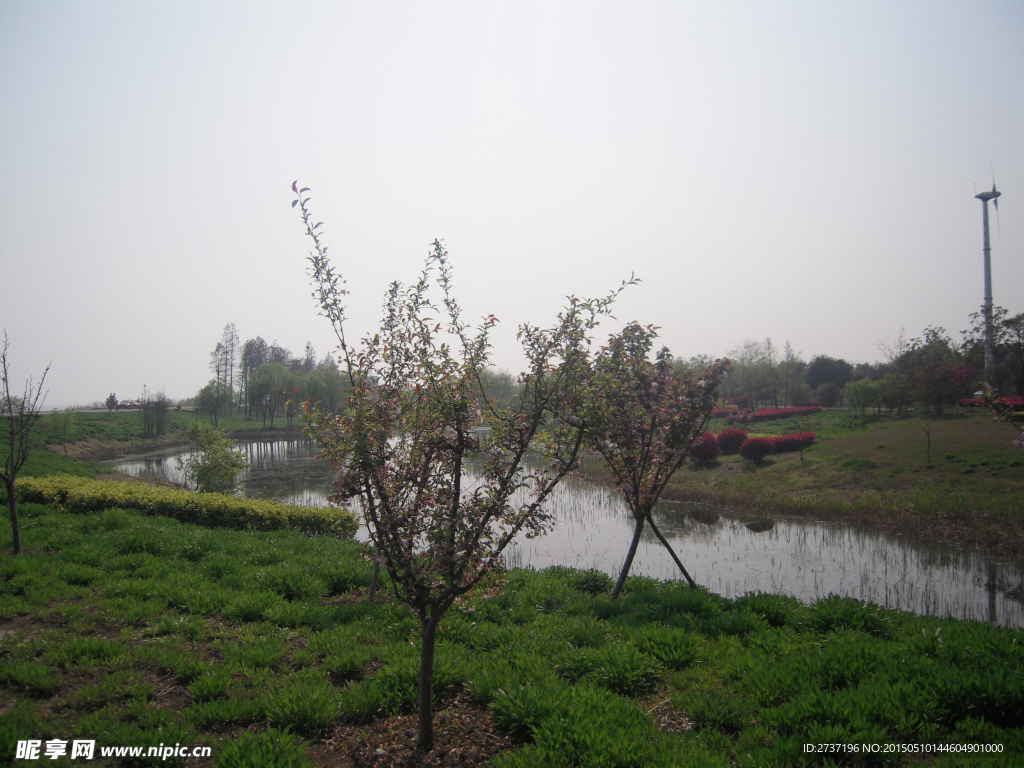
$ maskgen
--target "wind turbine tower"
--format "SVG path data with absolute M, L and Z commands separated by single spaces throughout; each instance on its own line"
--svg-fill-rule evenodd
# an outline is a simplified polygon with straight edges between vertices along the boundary
M 994 365 L 993 314 L 992 284 L 991 273 L 988 203 L 992 199 L 998 217 L 998 199 L 1001 194 L 997 189 L 994 179 L 992 191 L 979 193 L 975 197 L 983 202 L 983 243 L 984 265 L 984 296 L 985 348 L 984 369 L 986 390 L 991 388 L 990 376 Z

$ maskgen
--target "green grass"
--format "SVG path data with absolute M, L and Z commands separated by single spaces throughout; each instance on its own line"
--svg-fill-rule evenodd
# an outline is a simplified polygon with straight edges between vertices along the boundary
M 517 735 L 522 745 L 492 762 L 497 766 L 909 765 L 907 756 L 832 755 L 829 762 L 803 754 L 803 743 L 999 743 L 1005 749 L 999 760 L 966 762 L 940 753 L 933 765 L 1015 765 L 1024 757 L 1024 633 L 971 622 L 915 616 L 832 596 L 808 607 L 789 597 L 754 593 L 735 600 L 645 578 L 629 578 L 623 598 L 610 601 L 604 580 L 590 572 L 554 567 L 545 571 L 511 571 L 450 612 L 439 628 L 433 695 L 442 703 L 465 693 L 490 710 L 497 727 Z M 344 571 L 344 583 L 362 589 L 370 573 L 358 543 L 285 531 L 254 532 L 203 528 L 124 510 L 73 516 L 39 504 L 24 504 L 24 556 L 0 556 L 0 759 L 10 762 L 17 739 L 82 735 L 109 744 L 184 743 L 213 746 L 214 765 L 309 765 L 311 746 L 321 745 L 338 724 L 365 724 L 415 709 L 418 629 L 407 608 L 387 599 L 371 607 L 330 577 Z M 695 726 L 680 734 L 661 730 L 651 710 L 686 715 Z M 0 525 L 0 545 L 9 542 L 9 529 Z

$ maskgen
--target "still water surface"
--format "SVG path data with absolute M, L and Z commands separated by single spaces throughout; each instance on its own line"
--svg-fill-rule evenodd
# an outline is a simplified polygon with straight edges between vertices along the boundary
M 946 546 L 911 540 L 906 537 L 820 522 L 739 516 L 724 509 L 692 504 L 661 503 L 655 511 L 655 521 L 698 583 L 729 598 L 751 591 L 779 592 L 810 602 L 833 592 L 916 613 L 978 620 L 1024 628 L 1024 603 L 1006 594 L 1024 584 L 1024 567 L 972 551 L 961 552 Z M 564 481 L 553 493 L 549 507 L 557 522 L 549 534 L 532 540 L 520 538 L 509 548 L 508 565 L 540 568 L 557 564 L 598 569 L 616 576 L 633 531 L 632 518 L 618 497 L 606 488 L 582 481 Z M 240 480 L 242 494 L 309 506 L 325 505 L 331 489 L 331 469 L 317 458 L 316 444 L 305 441 L 260 441 L 239 444 L 251 464 Z M 128 475 L 156 475 L 181 483 L 180 450 L 108 461 L 108 465 Z M 678 569 L 652 533 L 647 532 L 640 544 L 631 573 L 663 579 L 679 578 Z

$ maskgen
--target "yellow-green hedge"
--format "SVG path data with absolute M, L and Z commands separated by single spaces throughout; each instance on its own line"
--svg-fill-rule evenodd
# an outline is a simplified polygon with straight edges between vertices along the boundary
M 213 527 L 265 530 L 292 529 L 311 534 L 326 534 L 346 538 L 353 537 L 359 525 L 355 517 L 349 510 L 335 508 L 299 507 L 266 500 L 256 500 L 215 493 L 195 493 L 168 487 L 154 487 L 139 483 L 95 480 L 64 475 L 37 478 L 33 477 L 18 478 L 16 486 L 17 497 L 22 501 L 57 505 L 72 513 L 87 513 L 112 508 L 137 509 L 147 514 L 168 516 L 184 522 Z

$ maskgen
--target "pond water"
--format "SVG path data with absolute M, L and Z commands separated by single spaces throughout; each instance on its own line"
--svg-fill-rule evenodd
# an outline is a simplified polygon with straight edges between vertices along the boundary
M 887 533 L 803 520 L 758 518 L 704 505 L 665 502 L 656 507 L 653 518 L 697 583 L 730 598 L 753 590 L 788 594 L 808 603 L 833 592 L 916 613 L 977 620 L 1013 627 L 1024 627 L 1024 602 L 1006 594 L 1024 585 L 1024 568 L 1019 564 Z M 558 564 L 584 569 L 593 567 L 616 577 L 633 532 L 632 517 L 617 496 L 603 486 L 569 479 L 556 488 L 549 504 L 557 522 L 549 534 L 530 540 L 520 537 L 507 551 L 508 565 L 540 568 Z M 240 489 L 247 496 L 304 505 L 324 505 L 331 488 L 331 469 L 317 458 L 316 444 L 306 441 L 262 441 L 239 444 L 251 464 L 241 478 Z M 119 459 L 106 464 L 128 475 L 156 475 L 181 483 L 180 450 Z M 677 568 L 652 532 L 646 529 L 630 573 L 664 579 L 680 578 Z M 366 540 L 365 528 L 358 537 Z

